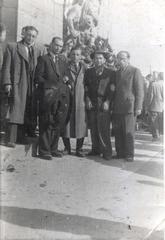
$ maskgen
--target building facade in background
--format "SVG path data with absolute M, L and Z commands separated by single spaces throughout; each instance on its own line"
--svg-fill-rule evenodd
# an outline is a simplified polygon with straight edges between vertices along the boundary
M 21 39 L 21 31 L 22 27 L 28 25 L 32 25 L 36 27 L 39 31 L 38 41 L 44 44 L 49 44 L 53 36 L 57 35 L 58 36 L 62 37 L 63 33 L 63 0 L 32 0 L 34 1 L 26 0 L 0 0 L 0 21 L 4 23 L 7 27 L 8 32 L 7 37 L 7 41 L 16 41 Z

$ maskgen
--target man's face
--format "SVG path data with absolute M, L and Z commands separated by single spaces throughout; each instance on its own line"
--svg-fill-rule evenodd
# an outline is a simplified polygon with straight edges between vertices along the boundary
M 118 55 L 117 58 L 118 63 L 121 68 L 124 69 L 129 63 L 129 59 L 126 53 L 122 53 Z
M 34 30 L 29 30 L 24 33 L 24 38 L 23 38 L 25 43 L 28 45 L 30 45 L 34 44 L 37 37 L 37 32 Z
M 0 35 L 0 43 L 4 42 L 6 38 L 6 31 L 5 30 L 1 32 Z
M 58 54 L 61 53 L 63 46 L 63 41 L 59 39 L 55 39 L 55 40 L 52 44 L 51 49 L 54 54 Z
M 79 63 L 80 62 L 82 57 L 81 52 L 81 50 L 79 49 L 75 50 L 74 49 L 71 53 L 70 57 L 72 62 L 75 63 Z
M 104 54 L 95 54 L 94 61 L 96 67 L 99 67 L 104 65 L 106 61 L 103 55 Z

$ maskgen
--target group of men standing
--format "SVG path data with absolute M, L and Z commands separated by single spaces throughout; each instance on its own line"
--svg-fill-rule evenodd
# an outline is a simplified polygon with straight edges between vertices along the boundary
M 112 158 L 112 151 L 110 131 L 110 124 L 113 114 L 114 133 L 115 131 L 116 158 L 124 158 L 128 161 L 134 161 L 134 134 L 136 117 L 141 113 L 143 101 L 144 87 L 143 80 L 140 71 L 129 64 L 130 56 L 127 51 L 122 51 L 118 53 L 117 57 L 120 68 L 117 72 L 105 67 L 107 57 L 107 53 L 102 49 L 98 49 L 90 55 L 93 60 L 93 67 L 88 67 L 82 60 L 82 50 L 80 45 L 73 46 L 68 59 L 62 54 L 63 40 L 58 37 L 54 37 L 51 42 L 46 54 L 44 53 L 44 49 L 38 48 L 35 43 L 38 33 L 37 29 L 31 25 L 24 28 L 24 33 L 21 41 L 16 43 L 8 44 L 4 55 L 2 71 L 2 86 L 9 99 L 9 109 L 6 116 L 8 120 L 6 138 L 7 146 L 14 147 L 20 132 L 21 132 L 21 143 L 25 136 L 35 137 L 35 131 L 38 124 L 39 128 L 39 157 L 50 160 L 54 157 L 62 157 L 62 153 L 58 151 L 58 141 L 61 135 L 65 146 L 64 153 L 71 154 L 71 147 L 70 138 L 77 138 L 76 151 L 76 155 L 80 157 L 85 156 L 82 150 L 84 139 L 87 135 L 88 127 L 91 133 L 92 148 L 88 155 L 102 155 L 104 159 L 109 160 Z

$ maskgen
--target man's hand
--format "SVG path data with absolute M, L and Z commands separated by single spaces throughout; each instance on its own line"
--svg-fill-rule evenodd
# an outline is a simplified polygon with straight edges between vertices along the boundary
M 93 106 L 91 101 L 87 96 L 86 100 L 86 104 L 84 105 L 86 105 L 86 109 L 89 110 L 91 110 Z
M 9 96 L 11 92 L 12 88 L 12 86 L 10 85 L 5 85 L 5 93 Z
M 64 76 L 63 79 L 63 81 L 66 85 L 69 81 L 69 80 L 68 76 Z
M 115 85 L 113 84 L 110 85 L 110 89 L 113 93 L 115 90 Z
M 103 105 L 103 111 L 108 111 L 109 109 L 109 101 L 108 100 L 104 102 Z
M 141 110 L 136 110 L 134 114 L 136 118 L 138 116 L 143 112 Z

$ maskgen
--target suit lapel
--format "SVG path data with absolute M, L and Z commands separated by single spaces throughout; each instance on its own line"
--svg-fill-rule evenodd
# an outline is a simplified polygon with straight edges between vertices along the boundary
M 50 54 L 48 55 L 49 57 L 49 59 L 52 67 L 55 73 L 59 76 L 59 73 L 57 71 L 56 66 Z
M 25 61 L 29 62 L 27 53 L 25 47 L 22 42 L 18 42 L 17 45 L 17 49 L 19 54 L 23 57 Z

